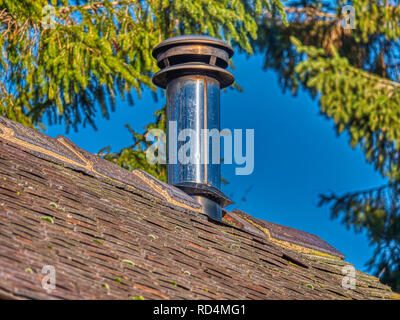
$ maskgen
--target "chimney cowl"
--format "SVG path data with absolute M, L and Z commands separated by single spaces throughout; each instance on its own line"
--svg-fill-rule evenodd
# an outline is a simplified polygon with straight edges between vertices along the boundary
M 234 76 L 226 69 L 234 52 L 231 46 L 220 40 L 212 37 L 200 35 L 186 35 L 171 38 L 164 41 L 155 47 L 152 54 L 161 70 L 154 75 L 153 80 L 154 84 L 166 90 L 167 106 L 167 133 L 168 183 L 176 186 L 195 198 L 202 205 L 204 213 L 215 220 L 222 220 L 222 208 L 233 203 L 221 190 L 220 141 L 220 89 L 231 85 L 234 81 Z M 188 141 L 181 141 L 179 133 L 188 128 L 194 133 L 190 138 L 195 144 L 194 150 L 190 150 L 192 162 L 178 163 L 178 150 Z M 207 132 L 213 131 L 218 130 L 218 150 L 210 149 L 209 137 Z M 210 161 L 210 157 L 219 158 L 217 163 Z M 177 142 L 176 150 L 172 142 Z
M 152 54 L 161 70 L 154 75 L 153 79 L 153 83 L 158 86 L 165 89 L 168 82 L 181 75 L 187 74 L 194 75 L 198 74 L 211 76 L 219 81 L 221 89 L 230 86 L 234 81 L 234 77 L 231 72 L 225 70 L 229 64 L 229 60 L 233 55 L 234 52 L 231 46 L 220 40 L 212 37 L 200 35 L 183 35 L 165 40 L 155 47 Z

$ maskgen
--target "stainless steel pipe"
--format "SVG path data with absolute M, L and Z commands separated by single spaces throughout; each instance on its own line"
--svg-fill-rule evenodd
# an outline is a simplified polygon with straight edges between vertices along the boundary
M 183 76 L 169 82 L 167 86 L 167 103 L 168 107 L 167 112 L 168 123 L 172 125 L 176 124 L 176 130 L 171 131 L 170 126 L 168 126 L 168 137 L 176 141 L 177 150 L 186 151 L 184 147 L 187 142 L 181 138 L 190 138 L 193 145 L 193 154 L 190 154 L 189 163 L 183 164 L 178 154 L 177 163 L 172 164 L 168 161 L 169 165 L 168 169 L 168 183 L 177 185 L 183 182 L 203 183 L 214 187 L 220 189 L 220 164 L 216 163 L 212 164 L 212 152 L 216 153 L 220 161 L 220 149 L 216 150 L 209 145 L 210 133 L 213 129 L 220 130 L 219 83 L 216 79 L 206 76 Z M 179 139 L 179 134 L 186 131 L 183 130 L 187 130 L 188 136 L 184 136 Z M 208 144 L 209 148 L 205 148 Z M 219 143 L 217 148 L 220 148 Z
M 153 50 L 153 55 L 157 60 L 157 64 L 161 69 L 153 78 L 153 82 L 158 86 L 166 89 L 167 103 L 167 130 L 168 142 L 167 146 L 168 164 L 168 183 L 177 186 L 195 198 L 203 206 L 203 212 L 212 218 L 218 220 L 222 219 L 222 207 L 232 203 L 221 191 L 220 138 L 220 89 L 230 85 L 234 80 L 233 75 L 225 69 L 228 65 L 229 59 L 233 54 L 233 49 L 222 41 L 208 36 L 182 36 L 165 40 Z

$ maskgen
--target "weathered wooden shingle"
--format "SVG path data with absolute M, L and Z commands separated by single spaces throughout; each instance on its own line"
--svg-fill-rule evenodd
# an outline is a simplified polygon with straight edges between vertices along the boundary
M 0 117 L 0 297 L 15 299 L 124 299 L 140 296 L 149 299 L 351 299 L 396 298 L 395 294 L 375 278 L 357 270 L 355 290 L 342 289 L 343 269 L 347 264 L 336 251 L 319 241 L 309 244 L 292 236 L 297 232 L 281 235 L 280 229 L 239 212 L 225 212 L 224 222 L 216 224 L 200 213 L 196 202 L 179 190 L 164 184 L 143 173 L 129 172 L 86 152 L 64 138 L 54 139 Z M 42 287 L 42 268 L 46 265 L 54 266 L 56 271 L 56 290 L 47 293 Z

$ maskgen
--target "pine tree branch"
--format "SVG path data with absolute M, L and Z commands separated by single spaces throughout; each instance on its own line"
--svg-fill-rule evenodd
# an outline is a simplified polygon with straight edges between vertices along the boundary
M 65 13 L 70 13 L 71 11 L 82 10 L 95 10 L 101 8 L 105 6 L 105 2 L 103 1 L 99 1 L 97 2 L 93 2 L 89 4 L 76 6 L 60 7 L 57 12 L 64 14 Z M 117 1 L 112 1 L 108 3 L 112 6 L 113 6 L 130 4 L 138 2 L 140 0 L 121 0 Z
M 359 68 L 353 66 L 347 61 L 346 65 L 346 69 L 351 72 L 359 75 L 364 78 L 374 81 L 378 84 L 377 87 L 378 89 L 384 87 L 389 89 L 393 91 L 397 88 L 400 88 L 400 82 L 394 81 L 390 79 L 374 74 Z M 333 47 L 331 51 L 333 55 L 333 63 L 335 64 L 339 64 L 336 59 L 341 59 L 341 58 L 337 53 L 336 49 L 334 48 Z M 303 50 L 308 46 L 304 46 L 306 47 L 300 48 L 298 47 L 299 52 L 310 54 L 307 50 Z
M 304 13 L 310 16 L 315 16 L 333 19 L 337 18 L 337 16 L 335 14 L 322 11 L 312 7 L 286 7 L 285 10 L 288 13 L 295 13 L 299 14 Z
M 378 193 L 383 191 L 386 189 L 393 187 L 393 183 L 386 183 L 388 184 L 381 185 L 377 187 L 373 187 L 368 189 L 361 190 L 349 192 L 342 196 L 338 196 L 334 193 L 331 193 L 331 196 L 329 196 L 321 194 L 320 197 L 321 198 L 329 199 L 330 197 L 333 198 L 337 198 L 354 197 L 368 195 L 375 193 Z
M 389 79 L 381 77 L 377 75 L 372 74 L 368 72 L 349 65 L 349 69 L 354 72 L 359 74 L 363 77 L 378 82 L 379 86 L 377 87 L 385 87 L 390 89 L 391 90 L 395 90 L 396 88 L 400 88 L 400 83 L 398 82 L 393 81 Z
M 304 14 L 311 17 L 316 17 L 333 19 L 337 19 L 337 17 L 335 14 L 326 12 L 316 9 L 312 7 L 285 7 L 284 9 L 286 13 L 296 13 L 298 17 L 302 14 Z M 268 10 L 264 10 L 261 15 L 264 15 L 268 17 L 272 17 L 272 13 Z

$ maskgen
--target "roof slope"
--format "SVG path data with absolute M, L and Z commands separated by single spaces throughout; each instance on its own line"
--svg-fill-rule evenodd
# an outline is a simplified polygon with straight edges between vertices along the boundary
M 210 221 L 200 213 L 198 204 L 181 191 L 158 181 L 140 170 L 127 171 L 81 149 L 63 137 L 55 139 L 0 117 L 0 297 L 15 299 L 33 298 L 38 299 L 124 299 L 140 296 L 149 299 L 345 299 L 394 298 L 399 297 L 372 276 L 356 271 L 356 290 L 342 289 L 342 267 L 348 264 L 341 259 L 342 255 L 318 237 L 297 230 L 258 220 L 240 211 L 225 212 L 224 223 Z M 43 278 L 42 267 L 50 264 L 56 269 L 56 289 L 47 293 L 40 284 Z

